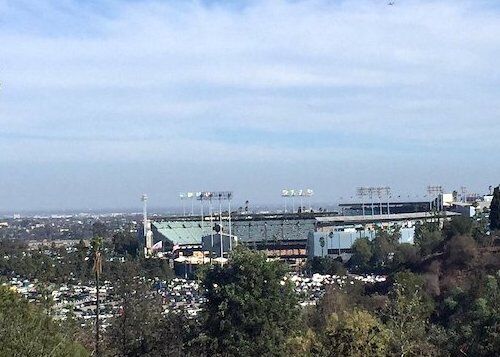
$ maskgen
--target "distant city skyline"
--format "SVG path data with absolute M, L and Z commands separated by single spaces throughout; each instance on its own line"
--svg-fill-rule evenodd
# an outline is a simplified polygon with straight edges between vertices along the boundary
M 401 195 L 424 196 L 427 184 L 442 185 L 447 192 L 465 185 L 472 192 L 487 193 L 488 186 L 500 184 L 499 145 L 500 129 L 500 8 L 497 1 L 396 1 L 393 6 L 378 0 L 342 1 L 242 1 L 236 5 L 228 1 L 110 1 L 0 0 L 0 212 L 141 208 L 140 195 L 147 192 L 152 207 L 179 207 L 178 192 L 202 190 L 233 190 L 236 202 L 250 201 L 257 204 L 280 204 L 282 188 L 313 188 L 316 194 L 313 201 L 338 203 L 340 197 L 355 196 L 356 186 L 387 185 Z

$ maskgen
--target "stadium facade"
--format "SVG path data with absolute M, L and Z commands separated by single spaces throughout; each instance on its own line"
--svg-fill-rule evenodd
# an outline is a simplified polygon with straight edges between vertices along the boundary
M 227 257 L 229 243 L 222 243 L 222 254 L 216 252 L 221 248 L 220 241 L 235 242 L 231 245 L 242 244 L 252 249 L 264 251 L 271 258 L 281 258 L 293 266 L 302 264 L 307 257 L 320 256 L 342 257 L 349 260 L 352 245 L 356 239 L 363 237 L 374 238 L 377 229 L 399 229 L 402 242 L 412 243 L 416 225 L 424 221 L 437 219 L 442 221 L 458 214 L 451 212 L 442 212 L 439 217 L 429 212 L 391 213 L 390 214 L 345 216 L 332 213 L 272 214 L 251 214 L 233 215 L 231 221 L 231 235 L 229 235 L 229 218 L 226 212 L 220 217 L 214 216 L 211 222 L 209 217 L 194 216 L 157 217 L 150 223 L 154 242 L 162 241 L 165 251 L 175 251 L 177 256 L 181 255 L 185 257 L 209 253 L 210 257 Z M 222 226 L 222 237 L 215 230 Z M 207 242 L 216 248 L 208 249 Z

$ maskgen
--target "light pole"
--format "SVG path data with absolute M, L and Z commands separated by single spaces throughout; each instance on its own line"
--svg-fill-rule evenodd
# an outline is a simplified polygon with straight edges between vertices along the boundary
M 210 224 L 211 228 L 210 233 L 211 239 L 210 262 L 212 264 L 212 259 L 214 247 L 214 221 L 212 205 L 212 199 L 215 198 L 219 201 L 219 217 L 220 237 L 220 245 L 221 243 L 220 252 L 222 258 L 223 256 L 223 228 L 222 205 L 222 201 L 227 199 L 228 203 L 228 207 L 229 215 L 228 213 L 229 234 L 230 238 L 229 249 L 233 248 L 232 247 L 231 237 L 232 233 L 231 218 L 231 201 L 233 193 L 229 191 L 223 191 L 215 192 L 205 191 L 203 192 L 198 192 L 196 195 L 197 199 L 201 201 L 202 209 L 202 216 L 203 214 L 203 201 L 206 200 L 210 203 L 209 204 Z M 203 216 L 202 219 L 203 222 Z
M 186 215 L 185 206 L 185 201 L 186 197 L 185 193 L 179 193 L 179 197 L 181 201 L 183 213 L 183 217 L 184 216 Z

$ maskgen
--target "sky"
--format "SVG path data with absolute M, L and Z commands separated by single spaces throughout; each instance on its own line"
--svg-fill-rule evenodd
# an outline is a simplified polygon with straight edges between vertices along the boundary
M 0 211 L 124 208 L 140 207 L 140 193 L 148 193 L 152 207 L 176 206 L 180 191 L 233 190 L 236 202 L 279 203 L 281 188 L 314 188 L 316 202 L 337 202 L 350 199 L 358 186 L 390 185 L 394 194 L 423 197 L 427 184 L 441 185 L 448 191 L 467 185 L 469 191 L 485 193 L 490 185 L 500 184 L 500 8 L 497 1 L 426 1 L 396 0 L 393 6 L 382 0 L 242 1 L 168 1 L 0 0 Z

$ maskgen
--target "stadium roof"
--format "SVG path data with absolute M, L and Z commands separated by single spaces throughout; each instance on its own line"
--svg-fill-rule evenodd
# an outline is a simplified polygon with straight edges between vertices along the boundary
M 317 217 L 316 220 L 319 224 L 326 225 L 330 224 L 357 223 L 362 223 L 396 221 L 413 220 L 428 219 L 436 217 L 435 213 L 425 212 L 416 212 L 412 213 L 408 213 L 367 215 L 363 216 L 362 215 L 340 216 L 321 217 Z M 444 212 L 444 216 L 448 217 L 461 215 L 458 213 L 452 212 Z M 442 212 L 439 217 L 443 216 Z
M 173 244 L 176 245 L 197 245 L 201 244 L 201 237 L 210 233 L 210 228 L 207 223 L 202 229 L 201 222 L 191 221 L 163 221 L 161 222 L 153 222 L 152 224 L 156 231 Z

